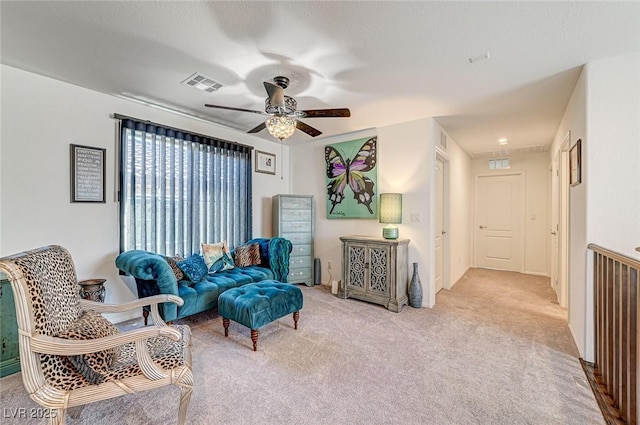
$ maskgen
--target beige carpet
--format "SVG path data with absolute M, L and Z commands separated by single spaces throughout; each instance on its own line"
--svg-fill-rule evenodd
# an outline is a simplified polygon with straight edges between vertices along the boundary
M 224 337 L 220 318 L 205 314 L 187 321 L 193 328 L 196 384 L 188 415 L 190 424 L 493 424 L 600 424 L 604 422 L 582 372 L 565 320 L 566 311 L 560 308 L 546 278 L 472 268 L 451 291 L 440 291 L 434 309 L 405 309 L 399 314 L 389 312 L 378 306 L 358 301 L 334 298 L 325 287 L 302 287 L 305 299 L 298 331 L 293 330 L 291 316 L 261 328 L 258 352 L 252 352 L 248 329 L 232 323 L 229 339 Z M 92 404 L 71 424 L 111 425 L 118 424 L 144 425 L 176 423 L 178 389 L 171 387 Z M 7 409 L 36 407 L 24 391 L 19 374 L 1 379 L 2 424 L 40 424 L 37 419 L 7 419 Z

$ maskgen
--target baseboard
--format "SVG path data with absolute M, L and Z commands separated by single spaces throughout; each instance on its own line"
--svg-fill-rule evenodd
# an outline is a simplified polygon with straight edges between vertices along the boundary
M 567 325 L 574 343 L 576 346 L 581 357 L 585 356 L 584 349 L 584 347 L 581 347 L 578 343 L 574 330 L 572 327 L 568 317 L 567 318 Z
M 523 274 L 533 275 L 546 277 L 550 278 L 550 274 L 541 272 L 538 272 L 524 271 Z
M 593 393 L 607 425 L 624 425 L 627 423 L 620 418 L 619 410 L 615 408 L 612 398 L 606 393 L 603 385 L 599 381 L 597 377 L 597 372 L 595 368 L 595 364 L 586 361 L 582 358 L 580 358 L 580 362 L 590 385 Z
M 454 283 L 449 286 L 449 288 L 445 288 L 443 289 L 451 290 L 465 275 L 473 266 L 469 265 L 458 277 L 454 282 Z

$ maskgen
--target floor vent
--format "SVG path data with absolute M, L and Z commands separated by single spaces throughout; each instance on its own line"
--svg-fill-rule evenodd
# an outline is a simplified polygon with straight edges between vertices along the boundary
M 222 84 L 203 74 L 196 72 L 181 83 L 198 89 L 210 93 L 214 92 L 224 86 Z

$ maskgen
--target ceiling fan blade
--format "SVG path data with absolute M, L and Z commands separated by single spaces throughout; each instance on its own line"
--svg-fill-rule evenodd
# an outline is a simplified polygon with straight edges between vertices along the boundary
M 230 110 L 243 112 L 247 112 L 254 113 L 262 115 L 268 115 L 261 111 L 252 110 L 241 108 L 239 108 L 224 106 L 210 104 L 206 104 L 203 106 L 213 108 Z
M 258 125 L 252 129 L 247 132 L 248 133 L 255 133 L 259 132 L 264 129 L 266 128 L 266 124 L 267 123 L 263 122 L 262 123 Z
M 315 137 L 321 134 L 322 134 L 322 132 L 310 126 L 303 122 L 298 120 L 297 122 L 296 120 L 296 127 L 300 130 L 306 133 L 312 137 Z
M 313 110 L 297 111 L 304 114 L 303 117 L 308 118 L 334 117 L 351 117 L 350 110 L 347 108 L 334 108 L 332 109 L 319 109 Z
M 277 85 L 273 84 L 269 82 L 263 82 L 264 86 L 267 92 L 269 97 L 269 101 L 272 106 L 284 108 L 285 104 L 284 95 L 284 89 Z

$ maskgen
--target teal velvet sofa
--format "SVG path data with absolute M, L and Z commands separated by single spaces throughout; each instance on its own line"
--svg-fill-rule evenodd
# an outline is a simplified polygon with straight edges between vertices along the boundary
M 226 290 L 248 284 L 269 280 L 275 280 L 286 283 L 289 270 L 289 257 L 292 247 L 291 241 L 283 238 L 257 238 L 246 242 L 247 244 L 258 243 L 260 247 L 260 265 L 233 268 L 206 275 L 198 282 L 192 282 L 186 279 L 178 281 L 175 274 L 163 255 L 141 250 L 131 250 L 119 254 L 115 261 L 116 267 L 127 275 L 134 277 L 136 282 L 138 297 L 142 298 L 159 294 L 168 294 L 180 296 L 184 301 L 182 307 L 172 303 L 164 303 L 159 306 L 160 314 L 165 321 L 171 321 L 216 308 L 218 304 L 218 297 Z M 146 326 L 148 312 L 143 310 Z

